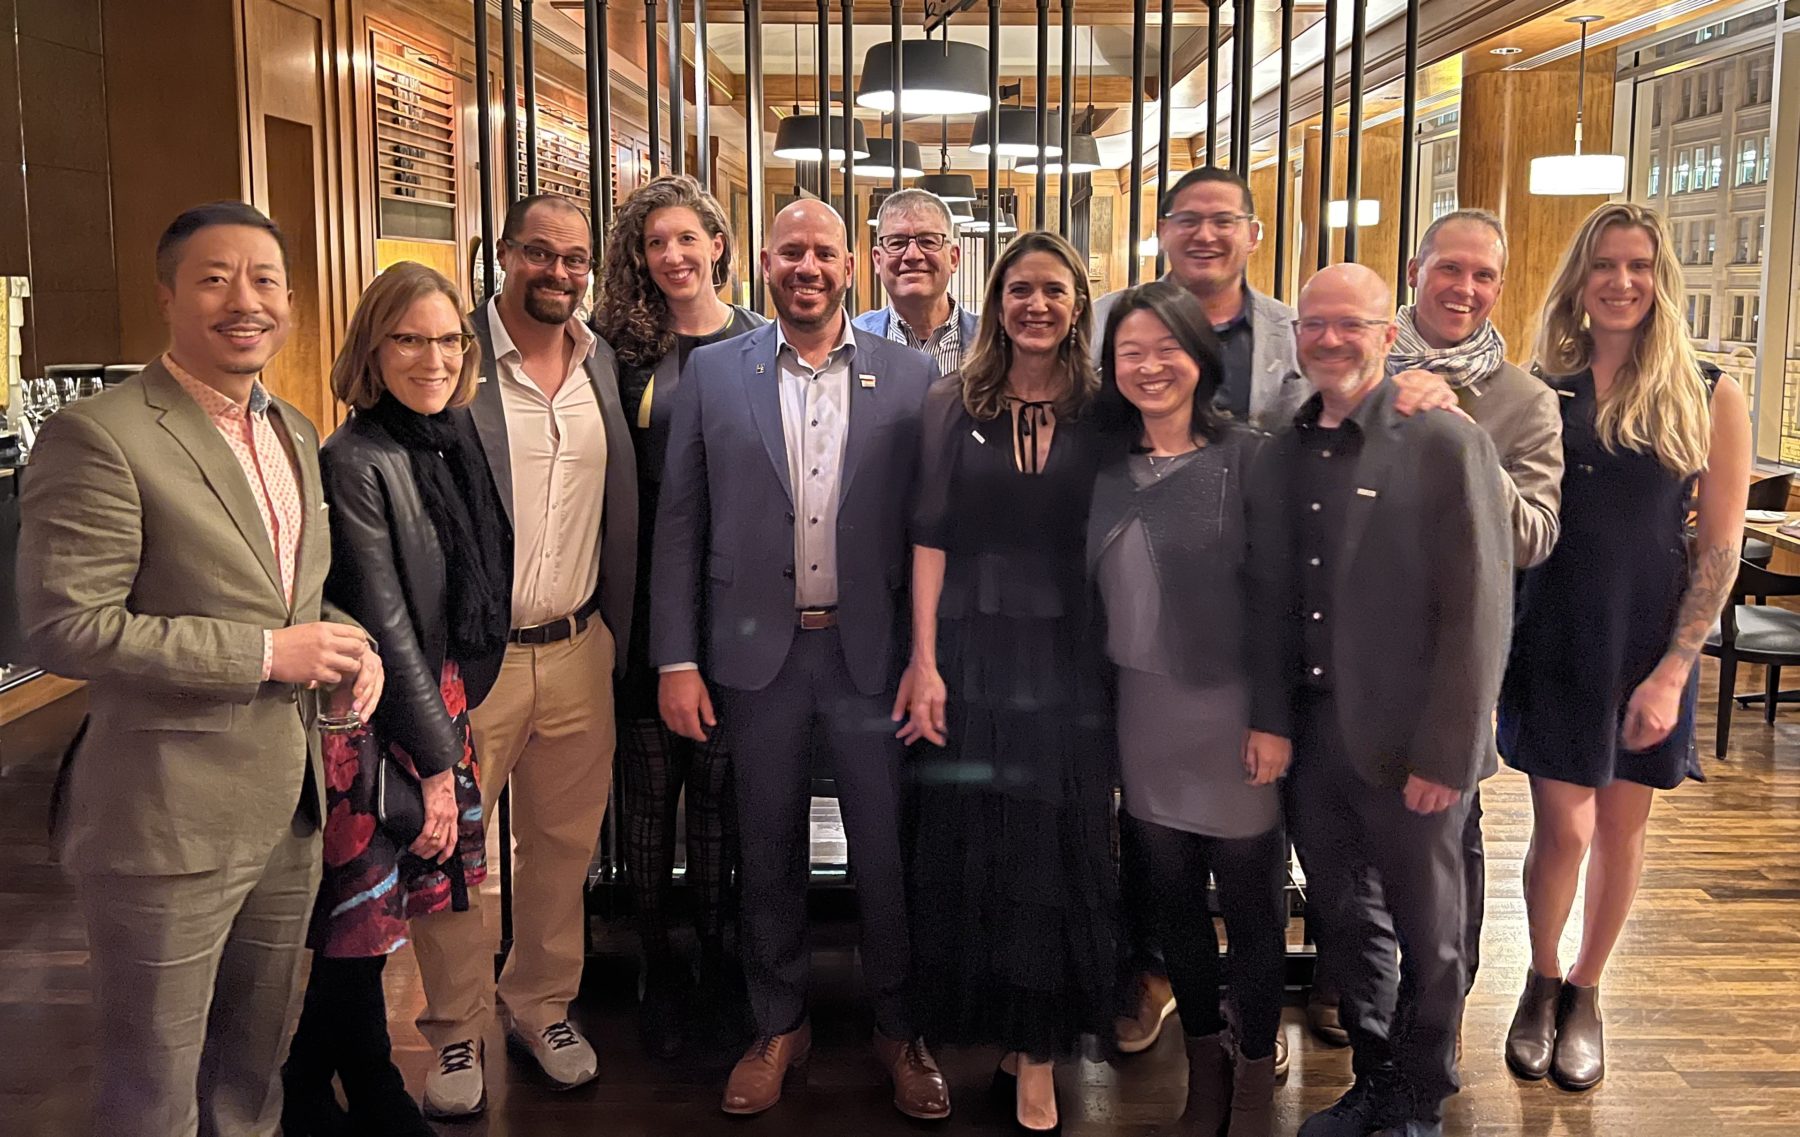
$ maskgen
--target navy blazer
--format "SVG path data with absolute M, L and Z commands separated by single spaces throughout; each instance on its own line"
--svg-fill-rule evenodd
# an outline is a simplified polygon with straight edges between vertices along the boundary
M 676 392 L 655 532 L 651 594 L 651 662 L 658 666 L 695 661 L 710 680 L 742 690 L 761 690 L 774 679 L 786 659 L 796 630 L 793 500 L 778 389 L 777 326 L 772 324 L 722 343 L 700 347 L 691 354 Z M 862 693 L 873 696 L 893 690 L 908 629 L 909 527 L 918 464 L 922 408 L 938 369 L 927 356 L 857 328 L 851 364 L 849 414 L 838 514 L 839 632 L 851 679 Z

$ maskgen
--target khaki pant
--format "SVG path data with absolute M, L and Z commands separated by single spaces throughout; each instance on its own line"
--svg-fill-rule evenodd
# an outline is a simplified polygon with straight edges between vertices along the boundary
M 414 920 L 410 928 L 427 1002 L 416 1023 L 433 1048 L 483 1036 L 497 996 L 520 1029 L 533 1033 L 563 1019 L 578 990 L 582 971 L 585 881 L 607 805 L 616 740 L 612 680 L 615 644 L 603 622 L 596 618 L 577 636 L 549 645 L 509 645 L 495 688 L 471 715 L 475 752 L 480 767 L 483 817 L 491 825 L 499 792 L 510 784 L 515 940 L 496 987 L 491 977 L 495 938 L 484 930 L 481 907 L 474 892 L 467 912 L 444 911 Z
M 179 876 L 80 875 L 76 884 L 88 934 L 95 1002 L 99 1017 L 93 1132 L 104 1137 L 270 1137 L 278 1126 L 281 1097 L 277 1081 L 300 988 L 306 930 L 320 879 L 321 857 L 318 829 L 298 819 L 265 859 Z

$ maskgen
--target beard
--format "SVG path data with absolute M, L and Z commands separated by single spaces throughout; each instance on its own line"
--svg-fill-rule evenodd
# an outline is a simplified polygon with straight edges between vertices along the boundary
M 819 330 L 828 325 L 842 309 L 842 304 L 848 285 L 840 285 L 834 288 L 827 282 L 825 286 L 825 302 L 818 315 L 800 314 L 793 309 L 787 291 L 780 288 L 770 289 L 771 297 L 779 316 L 787 323 L 802 330 Z
M 579 296 L 579 292 L 545 292 L 540 285 L 527 288 L 524 299 L 524 307 L 527 315 L 541 323 L 559 325 L 565 323 L 573 316 Z

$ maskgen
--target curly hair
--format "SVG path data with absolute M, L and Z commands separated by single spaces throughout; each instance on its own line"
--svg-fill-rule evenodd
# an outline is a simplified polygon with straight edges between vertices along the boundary
M 644 231 L 651 215 L 662 208 L 683 207 L 692 210 L 710 236 L 724 238 L 723 252 L 713 266 L 712 281 L 715 290 L 726 285 L 731 270 L 734 242 L 725 212 L 717 200 L 689 175 L 662 175 L 634 191 L 618 209 L 607 236 L 602 280 L 594 319 L 595 330 L 608 342 L 623 365 L 650 367 L 674 349 L 677 337 L 668 324 L 668 305 L 664 295 L 653 279 L 644 255 Z

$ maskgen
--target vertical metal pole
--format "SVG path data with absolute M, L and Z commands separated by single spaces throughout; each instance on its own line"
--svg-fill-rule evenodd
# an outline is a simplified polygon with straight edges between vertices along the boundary
M 525 105 L 525 149 L 527 194 L 534 195 L 539 192 L 539 160 L 538 105 L 536 99 L 534 0 L 522 0 L 521 30 L 522 34 L 522 92 Z
M 817 73 L 819 116 L 819 141 L 820 159 L 818 165 L 817 192 L 829 205 L 832 199 L 830 166 L 831 102 L 829 43 L 829 11 L 828 0 L 817 0 Z M 845 127 L 845 152 L 849 150 L 853 134 L 847 121 Z
M 515 0 L 502 0 L 503 109 L 504 189 L 505 200 L 509 207 L 519 197 L 519 143 L 517 67 L 516 44 L 517 33 Z
M 1128 273 L 1127 286 L 1136 286 L 1141 276 L 1139 243 L 1141 239 L 1142 203 L 1141 187 L 1142 175 L 1143 124 L 1145 68 L 1147 0 L 1134 0 L 1132 52 L 1131 129 L 1130 137 L 1131 155 L 1126 190 L 1129 195 Z
M 584 19 L 586 35 L 585 52 L 588 122 L 590 198 L 597 250 L 604 251 L 605 243 L 601 235 L 609 223 L 613 211 L 611 178 L 612 162 L 612 119 L 608 14 L 608 0 L 585 0 Z
M 1351 88 L 1349 97 L 1346 178 L 1347 222 L 1344 258 L 1346 262 L 1356 262 L 1358 249 L 1362 146 L 1362 120 L 1365 53 L 1366 0 L 1353 0 L 1353 22 L 1351 52 Z
M 1217 69 L 1217 49 L 1219 41 L 1220 19 L 1219 7 L 1223 0 L 1207 0 L 1207 42 L 1206 69 L 1207 89 L 1206 93 L 1207 121 L 1206 141 L 1207 151 L 1206 161 L 1209 166 L 1216 166 L 1218 162 L 1218 116 L 1216 95 L 1218 86 Z
M 1294 0 L 1281 0 L 1280 64 L 1276 158 L 1276 198 L 1273 293 L 1275 298 L 1285 300 L 1287 293 L 1287 258 L 1291 227 L 1289 216 L 1292 173 L 1290 158 L 1291 104 L 1291 79 Z
M 659 106 L 656 22 L 657 11 L 656 0 L 644 0 L 645 18 L 645 58 L 647 105 L 647 127 L 649 143 L 650 174 L 653 179 L 661 174 L 660 143 L 660 110 Z
M 1333 162 L 1335 115 L 1336 58 L 1338 37 L 1336 0 L 1326 4 L 1324 20 L 1325 47 L 1321 94 L 1321 124 L 1317 227 L 1318 232 L 1317 267 L 1322 269 L 1331 263 L 1331 226 L 1328 206 L 1332 198 L 1331 178 Z
M 987 271 L 991 272 L 998 255 L 999 195 L 998 176 L 999 167 L 1000 75 L 1000 0 L 988 0 L 989 18 L 989 84 L 990 106 L 988 115 L 987 230 L 986 235 Z
M 486 0 L 473 0 L 476 77 L 478 196 L 481 233 L 481 286 L 491 298 L 495 278 L 494 243 L 496 236 L 494 210 L 492 124 L 490 82 L 489 33 Z
M 666 16 L 667 29 L 669 116 L 671 148 L 671 171 L 678 175 L 686 172 L 686 136 L 684 78 L 684 69 L 681 51 L 682 43 L 681 0 L 668 0 Z
M 1159 54 L 1159 128 L 1157 170 L 1158 182 L 1156 200 L 1158 219 L 1165 215 L 1167 198 L 1170 188 L 1173 46 L 1173 0 L 1162 0 L 1160 12 Z M 1156 272 L 1159 277 L 1165 272 L 1166 256 L 1159 246 L 1156 263 Z
M 1412 251 L 1417 176 L 1417 84 L 1420 0 L 1409 0 L 1407 9 L 1403 85 L 1403 142 L 1399 201 L 1400 209 L 1396 290 L 1397 302 L 1403 305 L 1409 301 L 1407 270 Z
M 765 194 L 765 161 L 763 144 L 764 82 L 761 0 L 745 0 L 745 25 L 748 104 L 746 110 L 746 162 L 749 199 L 749 231 L 746 246 L 746 262 L 751 288 L 751 307 L 760 312 L 765 304 L 764 281 L 757 261 L 762 246 Z
M 1075 115 L 1075 63 L 1074 0 L 1061 0 L 1061 39 L 1062 43 L 1060 109 L 1062 115 L 1060 144 L 1062 149 L 1061 169 L 1059 175 L 1059 199 L 1058 232 L 1066 239 L 1071 238 L 1073 177 L 1070 167 L 1073 159 L 1073 142 Z
M 1233 87 L 1232 168 L 1247 180 L 1250 170 L 1253 89 L 1255 12 L 1249 2 L 1237 4 L 1237 23 L 1234 36 L 1238 49 L 1238 62 L 1234 67 Z
M 903 21 L 902 0 L 890 0 L 890 71 L 893 85 L 894 105 L 892 117 L 892 145 L 896 159 L 890 189 L 897 191 L 902 188 L 899 156 L 903 149 L 904 129 L 900 103 L 904 89 L 903 80 Z M 846 32 L 846 46 L 851 42 Z M 851 64 L 847 63 L 846 70 L 848 75 Z M 849 81 L 847 77 L 846 86 L 848 90 Z
M 1048 128 L 1048 58 L 1049 0 L 1037 0 L 1037 31 L 1035 121 L 1036 169 L 1034 186 L 1033 228 L 1040 230 L 1046 228 L 1046 205 L 1049 137 Z
M 846 139 L 844 174 L 844 216 L 846 232 L 846 252 L 853 256 L 857 246 L 857 232 L 861 225 L 856 203 L 855 157 L 853 144 L 854 70 L 855 66 L 853 34 L 854 0 L 841 0 L 841 41 L 844 75 L 844 118 Z M 858 311 L 858 282 L 853 271 L 848 277 L 848 291 L 846 297 L 849 313 L 854 316 Z M 901 166 L 900 146 L 896 136 L 892 158 L 896 172 Z
M 695 40 L 694 86 L 696 110 L 697 175 L 702 187 L 710 191 L 712 187 L 712 150 L 710 132 L 709 72 L 707 58 L 707 43 L 706 0 L 694 0 L 695 12 Z

